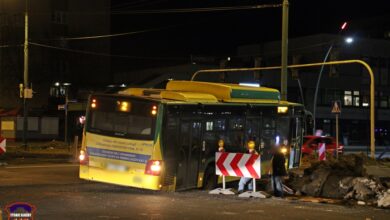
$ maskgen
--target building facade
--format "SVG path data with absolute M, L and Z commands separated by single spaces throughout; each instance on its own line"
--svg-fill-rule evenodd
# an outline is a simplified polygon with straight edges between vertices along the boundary
M 75 0 L 15 0 L 11 1 L 0 0 L 0 95 L 0 108 L 14 108 L 22 105 L 19 96 L 19 83 L 23 83 L 23 48 L 25 23 L 24 21 L 25 3 L 29 2 L 27 7 L 29 18 L 29 80 L 34 92 L 34 96 L 29 103 L 30 108 L 47 108 L 49 97 L 64 98 L 66 89 L 62 84 L 71 85 L 75 88 L 86 85 L 103 84 L 107 81 L 110 71 L 110 57 L 97 55 L 103 53 L 110 54 L 110 42 L 109 38 L 81 40 L 73 37 L 79 37 L 110 34 L 110 0 L 85 0 L 81 1 Z M 56 82 L 60 82 L 60 86 L 56 86 Z
M 289 64 L 297 64 L 323 62 L 326 54 L 332 45 L 328 60 L 339 60 L 360 59 L 368 63 L 373 69 L 375 77 L 375 98 L 376 124 L 375 122 L 376 144 L 388 144 L 390 136 L 390 41 L 360 38 L 355 38 L 352 42 L 346 43 L 343 37 L 337 35 L 321 34 L 291 39 L 289 41 Z M 324 67 L 320 83 L 316 106 L 316 129 L 322 130 L 325 135 L 335 135 L 335 116 L 331 113 L 332 101 L 342 101 L 342 112 L 340 116 L 340 137 L 344 144 L 363 145 L 369 143 L 369 90 L 370 80 L 368 72 L 362 65 L 354 64 Z M 288 99 L 292 101 L 303 102 L 308 110 L 313 112 L 315 90 L 320 68 L 307 68 L 294 71 L 289 70 L 288 87 Z M 255 60 L 261 60 L 261 66 L 280 66 L 280 42 L 276 41 L 262 44 L 248 45 L 238 48 L 238 59 L 243 60 L 247 66 L 254 65 Z M 259 81 L 261 85 L 278 88 L 280 84 L 280 71 L 265 71 L 260 73 Z M 300 81 L 302 92 L 299 87 L 298 79 Z

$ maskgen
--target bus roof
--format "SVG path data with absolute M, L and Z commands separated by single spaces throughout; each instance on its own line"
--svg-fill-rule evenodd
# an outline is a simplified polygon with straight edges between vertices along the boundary
M 127 88 L 118 94 L 136 96 L 142 98 L 151 99 L 166 103 L 211 103 L 221 103 L 241 104 L 245 103 L 271 105 L 295 105 L 299 106 L 300 104 L 283 101 L 280 100 L 280 92 L 276 89 L 264 87 L 257 87 L 245 86 L 236 84 L 218 83 L 191 81 L 177 81 L 173 80 L 168 82 L 166 89 L 131 88 Z

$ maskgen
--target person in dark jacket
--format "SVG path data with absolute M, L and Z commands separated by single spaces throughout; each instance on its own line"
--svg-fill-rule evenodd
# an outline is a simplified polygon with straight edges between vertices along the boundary
M 278 147 L 274 147 L 272 151 L 273 151 L 272 165 L 271 170 L 271 181 L 272 187 L 274 194 L 275 197 L 283 197 L 283 185 L 282 181 L 283 177 L 287 175 L 286 169 L 285 166 L 285 157 Z

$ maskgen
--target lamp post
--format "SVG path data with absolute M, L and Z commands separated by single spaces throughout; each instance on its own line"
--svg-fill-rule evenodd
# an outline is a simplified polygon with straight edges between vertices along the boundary
M 62 96 L 60 97 L 64 96 L 65 100 L 64 99 L 63 109 L 58 104 L 58 110 L 64 110 L 64 141 L 67 145 L 68 143 L 68 116 L 69 98 L 69 88 L 71 85 L 71 83 L 67 82 L 63 83 L 59 82 L 55 82 L 54 85 L 55 86 L 58 93 L 59 94 Z
M 325 65 L 321 65 L 319 74 L 317 80 L 314 96 L 313 109 L 313 135 L 315 134 L 316 128 L 316 112 L 318 93 L 319 88 L 322 75 Z M 335 42 L 335 40 L 333 40 L 326 53 L 324 58 L 323 63 L 327 62 L 329 56 L 334 46 Z M 341 27 L 339 32 L 337 36 L 339 36 L 342 31 L 347 27 L 347 22 L 344 22 Z M 352 39 L 351 44 L 353 41 Z
M 28 37 L 28 28 L 29 24 L 28 9 L 28 0 L 25 0 L 25 18 L 24 39 L 24 72 L 23 76 L 24 80 L 23 97 L 23 138 L 22 136 L 24 146 L 27 150 L 27 138 L 28 118 L 27 93 L 28 88 L 29 90 L 29 85 L 28 76 L 29 70 L 28 66 L 29 62 Z
M 62 85 L 64 86 L 65 90 L 65 115 L 64 132 L 64 141 L 67 145 L 68 143 L 68 115 L 69 99 L 69 86 L 72 84 L 68 83 L 63 83 Z

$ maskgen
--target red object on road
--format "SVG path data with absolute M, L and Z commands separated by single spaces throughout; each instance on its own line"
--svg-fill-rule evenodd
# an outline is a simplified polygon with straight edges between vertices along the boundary
M 320 143 L 324 143 L 326 144 L 325 148 L 328 153 L 335 155 L 336 145 L 336 141 L 334 137 L 326 136 L 304 136 L 302 148 L 302 154 L 305 155 L 311 155 L 315 153 L 315 154 L 319 151 L 319 147 Z M 339 143 L 338 150 L 338 154 L 342 154 L 344 150 L 344 146 L 343 145 Z
M 259 179 L 261 176 L 260 159 L 260 155 L 254 154 L 234 153 L 220 152 L 216 152 L 216 174 L 219 175 L 230 176 L 243 177 L 247 177 Z
M 0 155 L 5 153 L 6 151 L 6 139 L 1 137 L 0 138 Z

